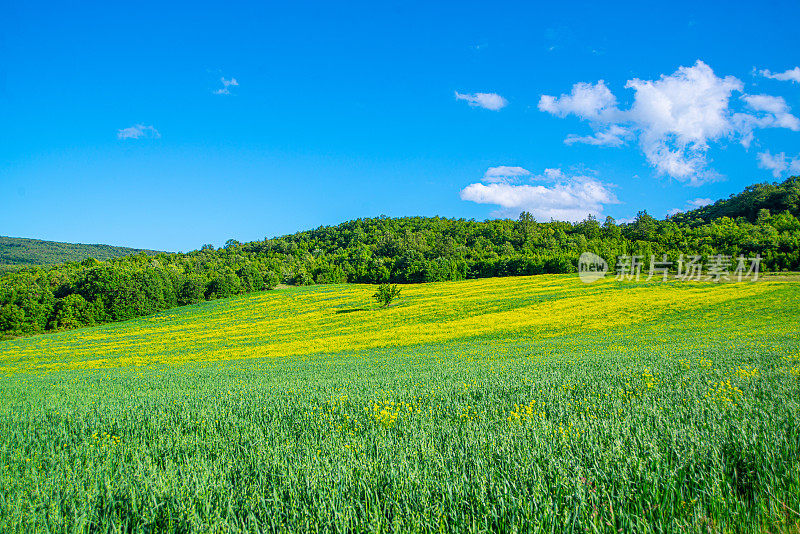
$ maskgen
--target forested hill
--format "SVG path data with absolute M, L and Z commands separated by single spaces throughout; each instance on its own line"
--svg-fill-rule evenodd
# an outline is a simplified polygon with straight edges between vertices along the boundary
M 0 236 L 0 270 L 5 266 L 40 265 L 56 264 L 73 261 L 81 261 L 90 257 L 101 261 L 137 253 L 157 254 L 159 252 L 146 250 L 98 244 L 77 244 L 22 238 L 17 238 Z
M 792 177 L 780 184 L 761 183 L 748 186 L 743 192 L 715 202 L 707 206 L 684 213 L 680 213 L 672 217 L 672 221 L 681 222 L 699 221 L 706 222 L 723 217 L 735 218 L 743 218 L 751 222 L 756 222 L 760 211 L 764 208 L 772 213 L 779 213 L 787 211 L 796 217 L 800 217 L 800 177 Z
M 602 222 L 591 217 L 579 223 L 559 222 L 538 223 L 524 212 L 518 220 L 472 220 L 417 217 L 360 219 L 278 238 L 242 244 L 230 239 L 221 250 L 208 245 L 189 253 L 138 254 L 100 261 L 89 259 L 52 266 L 30 267 L 0 274 L 0 336 L 15 336 L 126 319 L 205 300 L 272 288 L 279 283 L 302 285 L 352 282 L 369 283 L 390 282 L 413 283 L 500 276 L 574 272 L 581 252 L 594 251 L 612 264 L 619 255 L 668 256 L 674 261 L 682 254 L 702 254 L 705 263 L 710 255 L 762 256 L 761 270 L 800 270 L 800 237 L 799 202 L 800 180 L 796 177 L 779 184 L 760 184 L 749 187 L 742 193 L 697 210 L 659 221 L 641 210 L 633 223 L 619 225 L 609 217 Z

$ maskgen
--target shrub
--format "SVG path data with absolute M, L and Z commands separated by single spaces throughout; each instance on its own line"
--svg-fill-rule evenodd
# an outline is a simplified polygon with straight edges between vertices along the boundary
M 399 297 L 401 291 L 396 284 L 391 284 L 385 283 L 379 285 L 377 291 L 373 296 L 383 307 L 387 307 L 395 298 Z

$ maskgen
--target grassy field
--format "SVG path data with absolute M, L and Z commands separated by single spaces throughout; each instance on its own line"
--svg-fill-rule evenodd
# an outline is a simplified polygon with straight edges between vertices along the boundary
M 474 280 L 404 287 L 399 303 L 382 310 L 369 301 L 373 287 L 352 285 L 293 288 L 204 303 L 133 321 L 0 343 L 0 532 L 321 531 L 466 532 L 800 532 L 800 320 L 797 315 L 800 282 L 779 279 L 742 284 L 600 282 L 585 286 L 573 275 Z

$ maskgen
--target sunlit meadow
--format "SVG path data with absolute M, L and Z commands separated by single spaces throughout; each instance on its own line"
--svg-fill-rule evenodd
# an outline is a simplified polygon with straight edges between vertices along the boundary
M 312 531 L 443 532 L 613 532 L 796 532 L 800 517 L 800 328 L 796 310 L 800 284 L 786 279 L 737 284 L 602 282 L 584 286 L 575 276 L 554 275 L 405 286 L 397 303 L 383 310 L 370 300 L 373 286 L 343 285 L 284 289 L 181 308 L 138 320 L 0 343 L 0 532 Z

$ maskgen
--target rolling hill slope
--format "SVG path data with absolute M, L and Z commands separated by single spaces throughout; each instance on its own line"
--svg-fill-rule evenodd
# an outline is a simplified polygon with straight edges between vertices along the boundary
M 429 344 L 482 336 L 533 336 L 538 338 L 575 333 L 576 328 L 590 336 L 601 335 L 604 330 L 673 319 L 680 314 L 699 318 L 724 308 L 748 302 L 754 309 L 792 301 L 800 295 L 800 284 L 778 280 L 721 284 L 676 282 L 665 283 L 617 282 L 610 278 L 585 286 L 576 275 L 541 275 L 402 286 L 402 298 L 388 309 L 381 309 L 370 299 L 375 286 L 356 284 L 325 285 L 293 288 L 233 297 L 170 310 L 139 319 L 77 330 L 0 342 L 0 370 L 28 369 L 99 368 L 144 364 L 307 356 L 311 354 Z M 765 318 L 758 317 L 747 320 L 747 325 Z M 745 335 L 739 327 L 734 332 Z
M 797 518 L 786 511 L 800 509 L 800 327 L 795 310 L 800 284 L 783 280 L 736 283 L 642 283 L 607 280 L 584 286 L 574 274 L 484 279 L 404 286 L 398 304 L 380 310 L 370 301 L 371 287 L 358 284 L 297 287 L 200 303 L 129 321 L 0 342 L 0 528 L 2 532 L 138 530 L 160 532 L 561 532 L 571 523 L 575 532 L 796 532 Z

